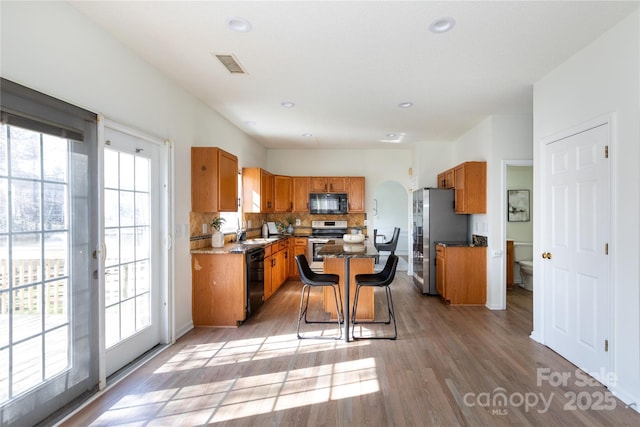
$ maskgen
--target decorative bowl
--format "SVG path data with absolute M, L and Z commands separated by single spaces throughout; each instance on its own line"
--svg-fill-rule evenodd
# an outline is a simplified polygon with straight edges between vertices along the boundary
M 343 242 L 349 244 L 360 243 L 364 242 L 365 236 L 364 234 L 344 234 L 343 237 Z

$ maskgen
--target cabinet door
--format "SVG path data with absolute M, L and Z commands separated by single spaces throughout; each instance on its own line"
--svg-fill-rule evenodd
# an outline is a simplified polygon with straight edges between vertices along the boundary
M 192 211 L 197 212 L 237 211 L 237 182 L 238 176 L 237 157 L 215 147 L 191 147 L 191 185 Z
M 348 180 L 348 209 L 349 213 L 360 213 L 365 212 L 365 177 L 350 177 Z
M 327 180 L 328 188 L 328 192 L 337 193 L 347 193 L 347 177 L 329 177 Z
M 446 294 L 446 265 L 445 258 L 444 249 L 441 250 L 439 246 L 437 249 L 436 262 L 436 290 L 443 298 L 447 299 Z
M 265 300 L 269 298 L 273 294 L 272 285 L 272 278 L 273 260 L 271 255 L 265 256 L 264 263 L 264 296 Z
M 301 244 L 296 243 L 293 247 L 293 253 L 290 259 L 290 267 L 289 276 L 292 277 L 299 278 L 299 273 L 295 259 L 296 256 L 302 254 L 308 258 L 307 253 L 307 243 Z M 299 237 L 294 240 L 299 240 Z M 300 240 L 306 240 L 305 238 Z
M 311 193 L 328 192 L 328 185 L 327 178 L 323 177 L 311 177 L 310 180 L 310 191 Z
M 238 212 L 238 162 L 236 157 L 224 151 L 219 150 L 218 157 L 219 197 L 219 212 Z
M 309 211 L 309 186 L 309 177 L 292 177 L 292 185 L 293 189 L 292 194 L 293 212 L 308 213 Z
M 457 166 L 454 170 L 455 192 L 455 213 L 466 213 L 465 184 L 466 181 L 465 176 L 465 168 L 464 164 Z
M 261 210 L 262 213 L 268 213 L 273 212 L 274 208 L 274 176 L 266 170 L 261 169 L 260 172 L 261 177 L 260 188 Z
M 274 198 L 275 202 L 274 205 L 274 212 L 292 212 L 292 178 L 288 176 L 274 175 Z

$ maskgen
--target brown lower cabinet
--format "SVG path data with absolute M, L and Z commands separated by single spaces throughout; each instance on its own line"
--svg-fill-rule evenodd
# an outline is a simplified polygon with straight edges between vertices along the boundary
M 192 314 L 194 326 L 236 326 L 246 318 L 245 307 L 246 296 L 245 281 L 245 254 L 192 254 L 192 279 L 193 283 L 192 302 Z
M 486 305 L 486 247 L 454 246 L 446 246 L 438 244 L 436 248 L 436 288 L 438 293 L 448 302 L 453 305 Z

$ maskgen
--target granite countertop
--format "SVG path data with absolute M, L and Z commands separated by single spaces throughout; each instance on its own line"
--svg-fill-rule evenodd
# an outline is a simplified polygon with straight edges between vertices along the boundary
M 447 247 L 486 247 L 484 246 L 478 245 L 474 245 L 473 243 L 465 241 L 444 241 L 442 242 L 436 242 L 436 245 L 441 245 Z
M 226 243 L 224 247 L 216 248 L 209 246 L 193 249 L 189 253 L 196 254 L 244 254 L 252 249 L 261 247 L 263 248 L 277 241 L 291 237 L 308 237 L 305 235 L 295 235 L 277 235 L 266 238 L 251 238 L 241 242 L 234 242 Z
M 373 245 L 362 243 L 356 244 L 344 243 L 342 239 L 333 239 L 328 242 L 320 249 L 319 254 L 327 258 L 339 258 L 362 257 L 374 257 L 378 255 L 378 252 Z

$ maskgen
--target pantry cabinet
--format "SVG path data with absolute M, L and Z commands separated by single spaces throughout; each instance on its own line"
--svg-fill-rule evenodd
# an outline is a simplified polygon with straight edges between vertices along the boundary
M 269 213 L 274 212 L 274 175 L 263 169 L 259 168 L 242 168 L 243 213 Z
M 238 208 L 238 161 L 236 156 L 216 147 L 191 147 L 191 211 L 196 212 L 236 212 Z

